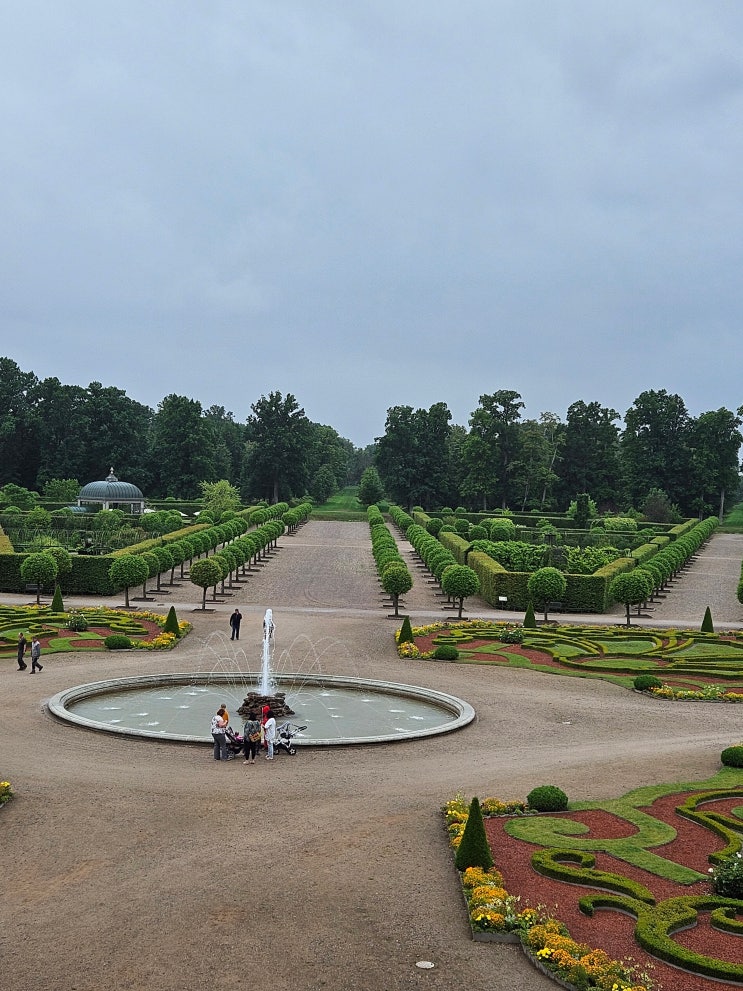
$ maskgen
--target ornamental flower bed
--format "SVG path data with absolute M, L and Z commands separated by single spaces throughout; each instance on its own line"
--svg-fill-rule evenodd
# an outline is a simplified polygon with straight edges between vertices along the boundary
M 179 636 L 164 630 L 168 617 L 148 611 L 126 611 L 96 607 L 57 612 L 46 606 L 0 606 L 0 659 L 16 659 L 18 633 L 23 633 L 29 641 L 33 635 L 38 635 L 44 654 L 74 650 L 79 651 L 104 650 L 106 637 L 119 635 L 127 639 L 132 648 L 151 651 L 170 649 L 193 628 L 189 622 L 178 622 Z
M 460 876 L 474 939 L 502 938 L 522 944 L 525 952 L 540 969 L 567 985 L 577 989 L 597 988 L 601 991 L 653 991 L 654 986 L 648 974 L 640 974 L 632 963 L 612 959 L 608 954 L 572 939 L 565 925 L 550 915 L 543 905 L 522 905 L 520 896 L 508 894 L 500 871 L 494 868 L 487 870 L 477 867 L 469 867 Z M 460 795 L 443 807 L 451 844 L 455 850 L 459 845 L 468 816 L 468 805 Z M 487 805 L 504 807 L 509 804 L 490 799 L 483 802 L 483 810 Z
M 401 639 L 401 629 L 394 634 L 399 657 L 409 659 L 440 658 L 440 651 L 455 649 L 457 653 L 451 659 L 457 662 L 528 668 L 551 674 L 601 678 L 632 690 L 637 676 L 655 676 L 659 687 L 646 691 L 648 697 L 733 703 L 743 702 L 743 634 L 739 631 L 711 634 L 699 631 L 655 630 L 647 628 L 629 630 L 625 627 L 553 625 L 533 629 L 502 621 L 469 620 L 461 622 L 431 624 L 409 629 L 413 639 Z
M 743 771 L 726 767 L 713 778 L 695 785 L 646 787 L 606 803 L 574 803 L 568 812 L 557 815 L 485 817 L 484 826 L 491 850 L 498 851 L 497 869 L 491 869 L 492 903 L 467 901 L 474 938 L 486 938 L 488 931 L 516 933 L 538 964 L 570 986 L 582 988 L 648 987 L 646 976 L 638 973 L 635 959 L 643 970 L 652 970 L 655 986 L 675 991 L 718 991 L 743 985 L 741 946 L 743 927 L 743 864 L 740 810 L 743 797 Z M 456 849 L 467 818 L 467 805 L 459 797 L 444 807 L 449 834 Z M 516 920 L 531 907 L 536 916 L 531 926 Z M 733 889 L 718 885 L 717 877 L 733 877 Z M 487 799 L 482 802 L 483 813 L 489 807 L 509 804 Z M 462 877 L 465 896 L 473 887 Z M 549 915 L 544 904 L 555 907 Z
M 11 800 L 13 793 L 10 781 L 0 781 L 0 807 Z

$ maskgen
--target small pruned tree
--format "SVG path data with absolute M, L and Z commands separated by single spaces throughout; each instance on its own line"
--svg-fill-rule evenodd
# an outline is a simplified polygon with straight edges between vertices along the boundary
M 202 599 L 202 610 L 206 611 L 206 593 L 208 588 L 215 587 L 222 577 L 222 569 L 219 563 L 212 558 L 205 558 L 194 561 L 191 566 L 190 573 L 190 579 L 192 583 L 202 588 L 203 592 Z
M 623 603 L 626 609 L 626 625 L 631 626 L 630 613 L 630 605 L 638 605 L 647 600 L 653 590 L 652 579 L 641 569 L 639 568 L 631 572 L 627 572 L 617 575 L 611 582 L 609 586 L 609 595 L 616 601 Z
M 493 860 L 485 830 L 481 807 L 477 797 L 473 797 L 470 803 L 467 821 L 455 857 L 455 865 L 460 872 L 464 872 L 468 867 L 480 867 L 487 871 L 493 866 Z
M 480 591 L 480 582 L 477 573 L 466 565 L 451 565 L 444 570 L 441 577 L 442 590 L 449 596 L 458 601 L 458 619 L 462 619 L 464 598 L 475 595 Z
M 127 554 L 117 558 L 113 562 L 109 570 L 109 576 L 112 582 L 117 589 L 123 588 L 125 592 L 125 607 L 129 609 L 129 589 L 141 583 L 146 583 L 149 573 L 149 567 L 142 555 Z
M 533 602 L 541 605 L 544 615 L 544 622 L 548 622 L 548 612 L 550 603 L 562 599 L 566 589 L 567 583 L 564 574 L 554 567 L 545 567 L 539 569 L 530 575 L 527 584 L 528 593 Z
M 706 633 L 714 633 L 714 626 L 710 607 L 708 605 L 706 608 L 701 626 L 701 632 Z
M 21 565 L 20 571 L 23 581 L 36 586 L 36 604 L 40 606 L 40 595 L 42 587 L 53 583 L 57 577 L 58 569 L 57 564 L 53 556 L 47 552 L 28 554 Z
M 409 591 L 413 585 L 413 580 L 407 567 L 401 560 L 391 562 L 381 573 L 381 582 L 385 593 L 391 596 L 394 607 L 394 616 L 399 617 L 399 597 Z

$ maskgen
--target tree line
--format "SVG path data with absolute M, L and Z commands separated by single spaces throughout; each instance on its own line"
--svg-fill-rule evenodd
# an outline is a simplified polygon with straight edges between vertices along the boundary
M 486 511 L 494 509 L 565 511 L 578 494 L 587 493 L 600 509 L 641 508 L 650 500 L 654 516 L 720 514 L 727 498 L 739 497 L 742 408 L 732 411 L 722 408 L 691 417 L 681 397 L 661 389 L 642 392 L 623 415 L 597 402 L 575 401 L 564 418 L 547 411 L 537 419 L 521 418 L 525 406 L 518 392 L 503 389 L 481 397 L 466 426 L 455 424 L 445 401 L 420 410 L 406 405 L 388 408 L 384 434 L 362 450 L 329 426 L 311 422 L 292 393 L 272 392 L 253 403 L 246 423 L 238 423 L 224 406 L 203 407 L 196 399 L 170 394 L 153 409 L 130 399 L 122 389 L 93 382 L 86 388 L 25 372 L 10 358 L 0 358 L 0 486 L 11 483 L 41 492 L 54 480 L 73 479 L 83 483 L 104 477 L 113 465 L 118 477 L 138 485 L 149 498 L 198 499 L 203 482 L 228 481 L 246 502 L 264 499 L 271 503 L 308 496 L 321 503 L 340 487 L 362 481 L 363 502 L 370 504 L 385 495 L 398 504 L 433 509 L 448 505 Z
M 238 423 L 222 405 L 204 409 L 196 399 L 170 394 L 153 409 L 132 399 L 122 389 L 95 382 L 86 387 L 64 384 L 54 377 L 41 380 L 31 371 L 22 371 L 11 358 L 0 358 L 0 485 L 12 484 L 55 497 L 45 489 L 56 480 L 74 480 L 81 484 L 105 478 L 113 465 L 119 478 L 136 484 L 150 498 L 199 499 L 202 483 L 226 480 L 237 489 L 245 502 L 264 499 L 273 502 L 308 493 L 322 502 L 342 485 L 356 483 L 372 458 L 328 426 L 311 422 L 292 394 L 271 393 L 256 400 L 246 423 Z
M 555 413 L 542 413 L 538 420 L 521 418 L 524 404 L 516 391 L 502 390 L 481 397 L 467 428 L 451 424 L 451 414 L 444 402 L 426 409 L 398 406 L 388 409 L 384 435 L 376 440 L 375 466 L 387 495 L 400 505 L 430 507 L 457 506 L 486 511 L 499 508 L 526 511 L 566 511 L 579 494 L 588 494 L 599 509 L 643 509 L 652 503 L 651 518 L 661 521 L 665 517 L 722 514 L 726 499 L 739 497 L 741 482 L 739 456 L 743 407 L 733 412 L 724 408 L 691 417 L 681 397 L 662 390 L 643 391 L 624 414 L 624 427 L 620 429 L 618 412 L 597 402 L 576 401 L 569 408 L 564 422 Z

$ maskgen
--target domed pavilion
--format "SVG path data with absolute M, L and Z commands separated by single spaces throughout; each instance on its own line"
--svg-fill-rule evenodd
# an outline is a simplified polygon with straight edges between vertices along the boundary
M 132 514 L 143 514 L 145 507 L 145 500 L 142 492 L 135 484 L 118 480 L 112 467 L 109 474 L 105 480 L 90 482 L 82 487 L 77 498 L 77 507 L 94 506 L 98 509 L 119 509 Z

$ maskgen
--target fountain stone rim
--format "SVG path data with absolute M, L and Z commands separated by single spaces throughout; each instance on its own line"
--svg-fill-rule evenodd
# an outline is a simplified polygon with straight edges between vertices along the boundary
M 356 687 L 398 696 L 425 700 L 455 715 L 455 719 L 441 725 L 403 733 L 372 735 L 361 738 L 295 739 L 296 745 L 303 747 L 348 746 L 398 742 L 441 735 L 459 730 L 474 720 L 476 711 L 470 704 L 452 695 L 419 686 L 347 676 L 283 672 L 272 677 L 276 687 L 300 680 L 303 686 L 342 687 Z M 211 736 L 157 732 L 102 723 L 70 711 L 67 707 L 71 703 L 112 691 L 207 682 L 214 684 L 235 684 L 235 675 L 223 672 L 176 672 L 107 679 L 75 686 L 61 691 L 48 700 L 47 707 L 53 716 L 86 729 L 110 734 L 168 742 L 214 744 Z M 260 672 L 241 672 L 240 679 L 246 688 L 255 685 L 255 679 L 260 677 Z

